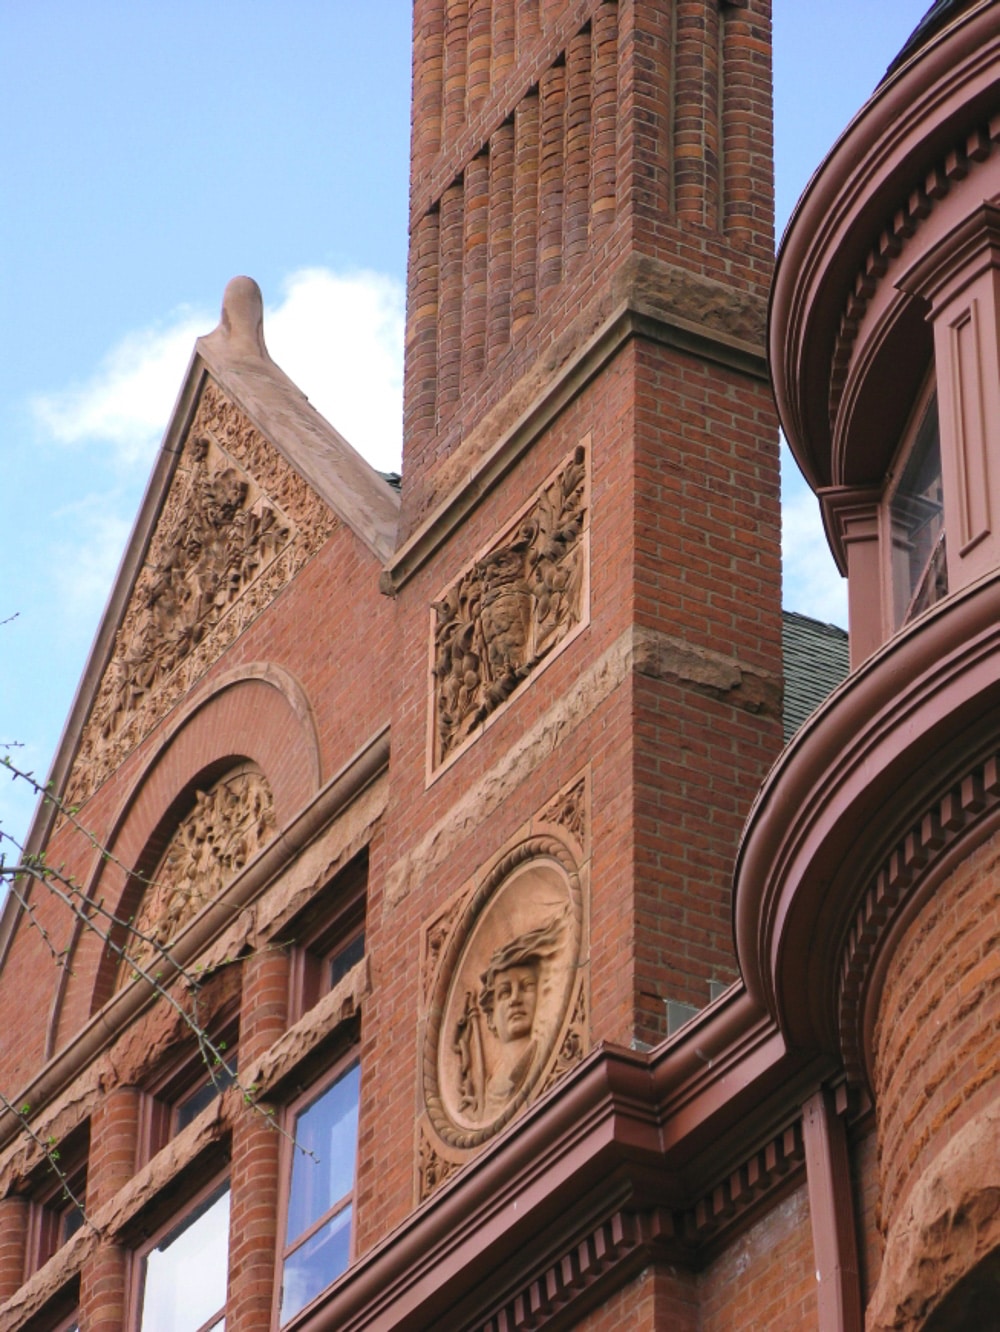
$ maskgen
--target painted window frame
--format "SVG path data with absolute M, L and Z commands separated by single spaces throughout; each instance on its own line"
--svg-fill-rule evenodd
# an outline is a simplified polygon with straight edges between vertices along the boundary
M 343 976 L 333 979 L 331 969 L 346 951 L 360 949 L 359 961 L 364 957 L 368 876 L 368 850 L 365 846 L 330 882 L 317 897 L 317 901 L 300 916 L 286 936 L 291 952 L 289 1007 L 290 1026 L 302 1018 Z
M 55 1162 L 62 1176 L 56 1174 L 52 1163 L 48 1159 L 40 1166 L 29 1194 L 24 1270 L 24 1279 L 28 1278 L 58 1252 L 85 1222 L 87 1172 L 90 1148 L 89 1121 L 55 1148 Z M 80 1203 L 80 1208 L 66 1193 L 67 1187 Z
M 300 1146 L 295 1139 L 297 1121 L 302 1114 L 317 1103 L 343 1079 L 357 1069 L 359 1076 L 357 1102 L 359 1114 L 361 1101 L 361 1074 L 360 1053 L 357 1045 L 352 1045 L 325 1074 L 316 1079 L 285 1107 L 282 1118 L 283 1134 L 278 1219 L 278 1230 L 272 1315 L 272 1328 L 279 1329 L 285 1326 L 354 1264 L 356 1253 L 356 1216 L 353 1212 L 357 1191 L 358 1138 L 356 1133 L 354 1144 L 354 1156 L 350 1190 L 330 1204 L 324 1211 L 289 1243 L 287 1237 L 293 1175 L 297 1160 L 304 1159 Z M 349 1206 L 352 1210 L 349 1232 L 347 1262 L 310 1300 L 283 1318 L 284 1272 L 287 1260 Z
M 213 1070 L 207 1066 L 202 1049 L 190 1044 L 181 1054 L 169 1062 L 156 1079 L 144 1090 L 137 1148 L 137 1166 L 145 1165 L 188 1125 L 180 1123 L 183 1106 L 215 1079 Z M 217 1047 L 224 1050 L 224 1061 L 228 1075 L 220 1079 L 216 1089 L 219 1094 L 231 1085 L 238 1073 L 239 1045 L 239 1013 L 229 1012 L 220 1023 L 213 1023 L 210 1038 Z M 214 1099 L 212 1095 L 206 1105 Z
M 129 1267 L 126 1328 L 131 1332 L 141 1332 L 145 1283 L 146 1263 L 150 1254 L 157 1249 L 168 1236 L 181 1233 L 196 1222 L 225 1192 L 231 1192 L 230 1165 L 215 1173 L 210 1181 L 186 1199 L 183 1205 L 169 1214 L 131 1255 Z M 231 1233 L 227 1226 L 227 1257 L 226 1294 L 220 1311 L 189 1332 L 207 1332 L 218 1327 L 225 1321 L 228 1311 L 228 1267 L 231 1244 Z
M 886 478 L 879 507 L 880 560 L 882 575 L 883 641 L 896 634 L 947 594 L 947 590 L 939 597 L 920 602 L 928 579 L 942 568 L 947 579 L 945 544 L 947 535 L 940 420 L 936 428 L 936 445 L 938 452 L 938 475 L 942 493 L 940 529 L 920 577 L 909 584 L 906 604 L 897 611 L 899 582 L 893 520 L 893 506 L 930 414 L 939 412 L 936 372 L 932 365 L 915 401 Z

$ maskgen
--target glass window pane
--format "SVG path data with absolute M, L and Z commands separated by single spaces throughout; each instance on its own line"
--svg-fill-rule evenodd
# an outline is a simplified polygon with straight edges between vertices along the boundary
M 351 1191 L 353 1184 L 357 1135 L 360 1068 L 355 1065 L 297 1116 L 294 1132 L 295 1142 L 285 1245 L 293 1243 L 296 1238 L 314 1224 Z
M 199 1113 L 235 1081 L 235 1070 L 227 1064 L 223 1064 L 212 1070 L 206 1081 L 196 1088 L 177 1104 L 175 1132 L 179 1132 L 193 1122 Z
M 283 1324 L 308 1303 L 346 1269 L 349 1261 L 351 1207 L 349 1204 L 328 1223 L 322 1227 L 287 1258 L 284 1265 L 280 1320 Z
M 924 416 L 889 506 L 892 531 L 892 569 L 894 622 L 897 628 L 948 593 L 944 549 L 943 503 L 939 430 L 936 399 L 932 399 Z
M 363 931 L 358 936 L 332 955 L 329 961 L 329 985 L 331 989 L 363 958 L 365 949 L 365 935 Z
M 141 1332 L 195 1332 L 225 1305 L 228 1268 L 229 1184 L 221 1192 L 208 1199 L 148 1254 L 144 1262 Z

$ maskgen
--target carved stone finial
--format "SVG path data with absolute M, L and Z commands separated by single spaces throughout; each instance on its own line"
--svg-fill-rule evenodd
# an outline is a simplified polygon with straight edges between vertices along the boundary
M 221 335 L 228 341 L 231 352 L 263 356 L 268 355 L 264 339 L 263 326 L 263 306 L 262 293 L 256 281 L 246 276 L 236 276 L 228 283 L 223 296 L 220 323 L 212 337 Z

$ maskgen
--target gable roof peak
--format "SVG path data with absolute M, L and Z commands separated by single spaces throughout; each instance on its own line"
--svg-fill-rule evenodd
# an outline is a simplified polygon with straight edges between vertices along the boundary
M 395 549 L 400 495 L 311 404 L 307 396 L 271 358 L 264 339 L 263 299 L 259 285 L 250 277 L 237 276 L 226 285 L 219 324 L 211 333 L 196 339 L 194 360 L 203 364 L 222 388 L 279 452 L 382 563 L 387 562 Z

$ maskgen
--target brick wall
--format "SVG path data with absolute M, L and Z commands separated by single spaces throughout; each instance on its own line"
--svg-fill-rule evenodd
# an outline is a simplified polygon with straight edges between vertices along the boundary
M 321 780 L 327 779 L 390 718 L 389 660 L 394 606 L 377 591 L 378 563 L 349 529 L 339 525 L 324 547 L 266 611 L 226 650 L 198 685 L 199 694 L 210 694 L 215 683 L 258 665 L 288 669 L 310 703 L 308 719 L 297 720 L 278 691 L 261 679 L 228 691 L 195 715 L 161 756 L 165 737 L 174 727 L 177 710 L 167 714 L 78 812 L 87 837 L 64 824 L 50 841 L 47 856 L 87 889 L 102 875 L 102 897 L 113 910 L 124 887 L 124 872 L 102 862 L 101 849 L 108 846 L 127 866 L 135 865 L 168 806 L 204 766 L 234 754 L 234 743 L 257 760 L 275 795 L 279 825 L 291 819 L 316 790 L 308 732 L 315 731 Z M 0 1052 L 0 1086 L 15 1092 L 45 1063 L 47 1027 L 64 986 L 68 997 L 59 1000 L 62 1017 L 53 1034 L 58 1049 L 89 1019 L 103 943 L 93 934 L 80 931 L 66 904 L 38 889 L 32 896 L 38 924 L 48 932 L 48 942 L 23 919 L 0 986 L 0 1021 L 9 1035 Z M 20 997 L 29 985 L 35 997 L 32 1022 L 24 1023 Z M 61 970 L 52 957 L 71 947 L 74 961 L 70 971 Z M 154 755 L 159 757 L 153 780 L 145 784 Z M 304 633 L 303 626 L 323 623 L 323 631 Z M 138 808 L 133 795 L 141 787 Z
M 708 0 L 586 0 L 547 6 L 510 0 L 493 6 L 492 35 L 467 0 L 423 0 L 415 6 L 414 105 L 402 532 L 412 531 L 442 492 L 440 475 L 456 446 L 548 353 L 630 256 L 642 253 L 765 295 L 773 259 L 769 0 L 733 8 Z
M 877 1218 L 879 1180 L 877 1135 L 872 1124 L 850 1146 L 851 1173 L 863 1305 L 867 1304 L 878 1283 L 882 1264 L 883 1244 Z
M 650 1266 L 604 1301 L 601 1308 L 586 1316 L 574 1325 L 581 1332 L 656 1332 L 663 1328 L 670 1328 L 672 1332 L 699 1332 L 699 1318 L 696 1277 L 683 1269 L 665 1264 Z
M 882 1225 L 887 1228 L 922 1171 L 960 1129 L 1000 1095 L 1000 1047 L 983 1039 L 983 1033 L 997 1030 L 1000 1013 L 1000 834 L 994 834 L 950 874 L 908 927 L 891 960 L 880 1000 L 874 1043 L 876 1105 L 878 1117 Z
M 699 1332 L 729 1332 L 737 1328 L 753 1328 L 755 1332 L 787 1332 L 791 1329 L 816 1327 L 817 1314 L 815 1267 L 809 1212 L 807 1187 L 804 1183 L 726 1249 L 698 1276 L 702 1310 Z

